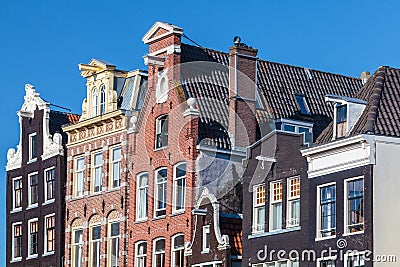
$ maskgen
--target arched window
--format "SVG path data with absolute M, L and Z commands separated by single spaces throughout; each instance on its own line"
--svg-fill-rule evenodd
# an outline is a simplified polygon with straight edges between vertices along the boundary
M 185 202 L 186 180 L 186 163 L 179 163 L 174 167 L 173 188 L 173 213 L 183 211 L 185 208 Z
M 170 266 L 177 267 L 184 267 L 184 235 L 182 234 L 178 234 L 172 237 L 172 265 Z
M 146 267 L 147 249 L 147 245 L 146 241 L 140 241 L 136 243 L 135 248 L 135 267 Z
M 94 87 L 92 91 L 92 114 L 91 112 L 92 117 L 94 117 L 98 115 L 98 91 L 96 87 Z
M 156 267 L 165 267 L 165 238 L 159 238 L 154 240 L 153 249 L 153 266 Z
M 163 72 L 165 73 L 161 73 L 159 76 L 158 82 L 156 88 L 156 102 L 158 103 L 162 103 L 166 101 L 168 97 L 168 78 L 167 73 Z
M 106 101 L 106 92 L 105 85 L 102 85 L 101 87 L 100 104 L 100 115 L 103 115 L 105 113 Z

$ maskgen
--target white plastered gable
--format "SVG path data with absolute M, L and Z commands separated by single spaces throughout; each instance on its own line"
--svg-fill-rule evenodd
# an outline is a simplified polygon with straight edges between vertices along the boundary
M 164 38 L 169 36 L 173 34 L 177 34 L 179 35 L 183 33 L 183 29 L 175 25 L 163 22 L 156 22 L 148 31 L 143 37 L 142 40 L 145 44 L 148 44 Z
M 13 147 L 9 149 L 7 155 L 7 162 L 6 169 L 7 171 L 15 169 L 20 168 L 22 163 L 22 118 L 33 118 L 36 109 L 43 110 L 43 152 L 42 159 L 44 160 L 51 157 L 57 155 L 63 155 L 62 136 L 60 133 L 55 133 L 52 137 L 50 134 L 49 124 L 50 116 L 50 104 L 44 101 L 36 91 L 34 86 L 26 83 L 25 88 L 26 93 L 24 97 L 24 102 L 21 108 L 17 113 L 19 118 L 20 128 L 20 137 L 18 146 L 16 151 Z

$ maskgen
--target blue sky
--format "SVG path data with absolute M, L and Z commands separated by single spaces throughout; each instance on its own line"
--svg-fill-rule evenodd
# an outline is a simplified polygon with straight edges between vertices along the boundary
M 33 84 L 45 100 L 55 104 L 71 108 L 73 112 L 80 113 L 81 104 L 86 92 L 85 81 L 80 75 L 77 63 L 87 63 L 93 57 L 106 60 L 125 70 L 145 69 L 142 57 L 146 52 L 146 47 L 140 40 L 155 21 L 166 21 L 184 28 L 185 34 L 203 46 L 226 51 L 233 43 L 233 37 L 238 34 L 245 43 L 259 49 L 259 56 L 263 59 L 358 77 L 362 71 L 368 70 L 372 73 L 381 65 L 400 67 L 399 41 L 400 37 L 398 11 L 400 7 L 400 1 L 388 0 L 379 2 L 366 0 L 304 1 L 207 1 L 183 1 L 179 2 L 163 1 L 29 1 L 2 1 L 0 12 L 0 63 L 1 91 L 4 102 L 0 105 L 3 127 L 0 140 L 0 194 L 1 198 L 0 215 L 0 266 L 5 266 L 5 169 L 7 148 L 16 146 L 19 138 L 19 128 L 16 113 L 23 101 L 25 83 Z

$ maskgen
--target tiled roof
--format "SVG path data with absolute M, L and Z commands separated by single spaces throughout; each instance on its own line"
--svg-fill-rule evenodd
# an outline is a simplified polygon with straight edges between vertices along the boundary
M 50 119 L 49 124 L 50 134 L 54 134 L 56 132 L 62 132 L 61 127 L 62 125 L 67 124 L 73 124 L 78 122 L 80 118 L 80 116 L 75 114 L 58 111 L 52 110 L 50 110 Z M 66 140 L 65 138 L 63 141 Z
M 297 120 L 309 121 L 314 123 L 314 137 L 318 136 L 331 120 L 333 113 L 331 106 L 324 101 L 324 95 L 329 94 L 352 96 L 362 87 L 361 79 L 309 69 L 261 60 L 259 60 L 257 78 L 259 92 L 263 99 L 265 111 L 258 109 L 257 116 L 267 118 L 267 110 L 273 119 L 285 118 Z M 198 61 L 203 61 L 219 63 L 227 67 L 203 64 L 200 70 L 196 69 L 197 75 L 193 76 L 192 68 L 188 65 L 183 67 L 182 75 L 182 81 L 188 97 L 194 97 L 198 99 L 201 114 L 200 121 L 199 140 L 207 138 L 215 142 L 218 148 L 230 149 L 229 138 L 226 131 L 221 128 L 227 128 L 228 118 L 228 93 L 229 75 L 227 66 L 229 66 L 229 54 L 224 52 L 182 44 L 181 49 L 181 63 L 186 63 Z M 304 95 L 311 115 L 302 115 L 295 97 L 296 94 Z M 213 99 L 218 101 L 208 101 Z
M 380 67 L 355 96 L 355 98 L 361 99 L 367 102 L 365 109 L 351 131 L 348 136 L 351 136 L 368 133 L 372 134 L 390 136 L 400 137 L 400 69 L 388 67 Z M 330 142 L 332 140 L 333 130 L 333 123 L 331 123 L 323 132 L 316 142 L 318 144 L 322 144 Z
M 224 214 L 220 214 L 220 224 L 221 234 L 224 235 L 228 235 L 230 244 L 231 255 L 242 255 L 242 219 L 238 216 L 234 217 L 230 216 L 225 216 Z

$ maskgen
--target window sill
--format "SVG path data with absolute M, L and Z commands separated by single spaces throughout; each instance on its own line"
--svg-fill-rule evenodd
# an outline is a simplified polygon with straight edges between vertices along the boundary
M 165 147 L 156 148 L 155 147 L 154 152 L 160 151 L 165 149 L 169 146 L 163 146 Z
M 49 251 L 51 252 L 47 252 L 43 254 L 42 253 L 42 257 L 53 255 L 55 252 L 56 251 Z
M 178 216 L 184 214 L 185 214 L 185 210 L 178 210 L 180 211 L 176 211 L 169 215 L 171 217 Z
M 34 259 L 38 257 L 38 254 L 34 254 L 36 255 L 31 255 L 26 258 L 26 260 Z
M 359 232 L 349 233 L 345 233 L 341 236 L 351 236 L 355 235 L 364 234 L 364 231 L 357 231 Z
M 206 254 L 210 253 L 210 250 L 203 250 L 202 249 L 201 254 Z
M 79 200 L 84 198 L 84 196 L 82 195 L 80 196 L 76 196 L 71 198 L 70 201 Z
M 14 209 L 10 211 L 10 214 L 20 212 L 22 211 L 22 207 L 20 208 Z
M 92 192 L 88 195 L 87 196 L 88 198 L 97 196 L 102 194 L 102 191 L 98 191 L 100 192 Z
M 21 262 L 22 261 L 22 257 L 17 257 L 19 258 L 15 258 L 10 261 L 10 263 Z
M 336 235 L 332 236 L 324 237 L 319 237 L 315 238 L 315 241 L 321 241 L 325 240 L 334 239 L 336 238 Z
M 165 219 L 166 217 L 166 215 L 162 215 L 162 216 L 155 217 L 151 220 L 153 221 L 161 219 Z
M 54 197 L 53 199 L 47 200 L 41 205 L 43 206 L 54 203 L 55 201 Z
M 147 222 L 148 218 L 146 217 L 147 218 L 142 218 L 135 221 L 134 224 L 137 224 Z
M 111 188 L 104 191 L 105 192 L 111 192 L 120 190 L 122 188 L 119 186 L 117 187 Z
M 33 209 L 38 207 L 38 204 L 34 204 L 29 206 L 28 206 L 26 210 L 28 210 Z
M 37 161 L 37 158 L 33 158 L 35 159 L 31 159 L 26 163 L 29 164 L 33 163 Z
M 256 233 L 249 236 L 247 237 L 250 239 L 262 237 L 275 235 L 280 234 L 288 233 L 296 231 L 300 231 L 301 229 L 301 227 L 299 226 L 297 227 L 292 227 L 288 229 L 284 229 L 272 231 L 270 232 Z

